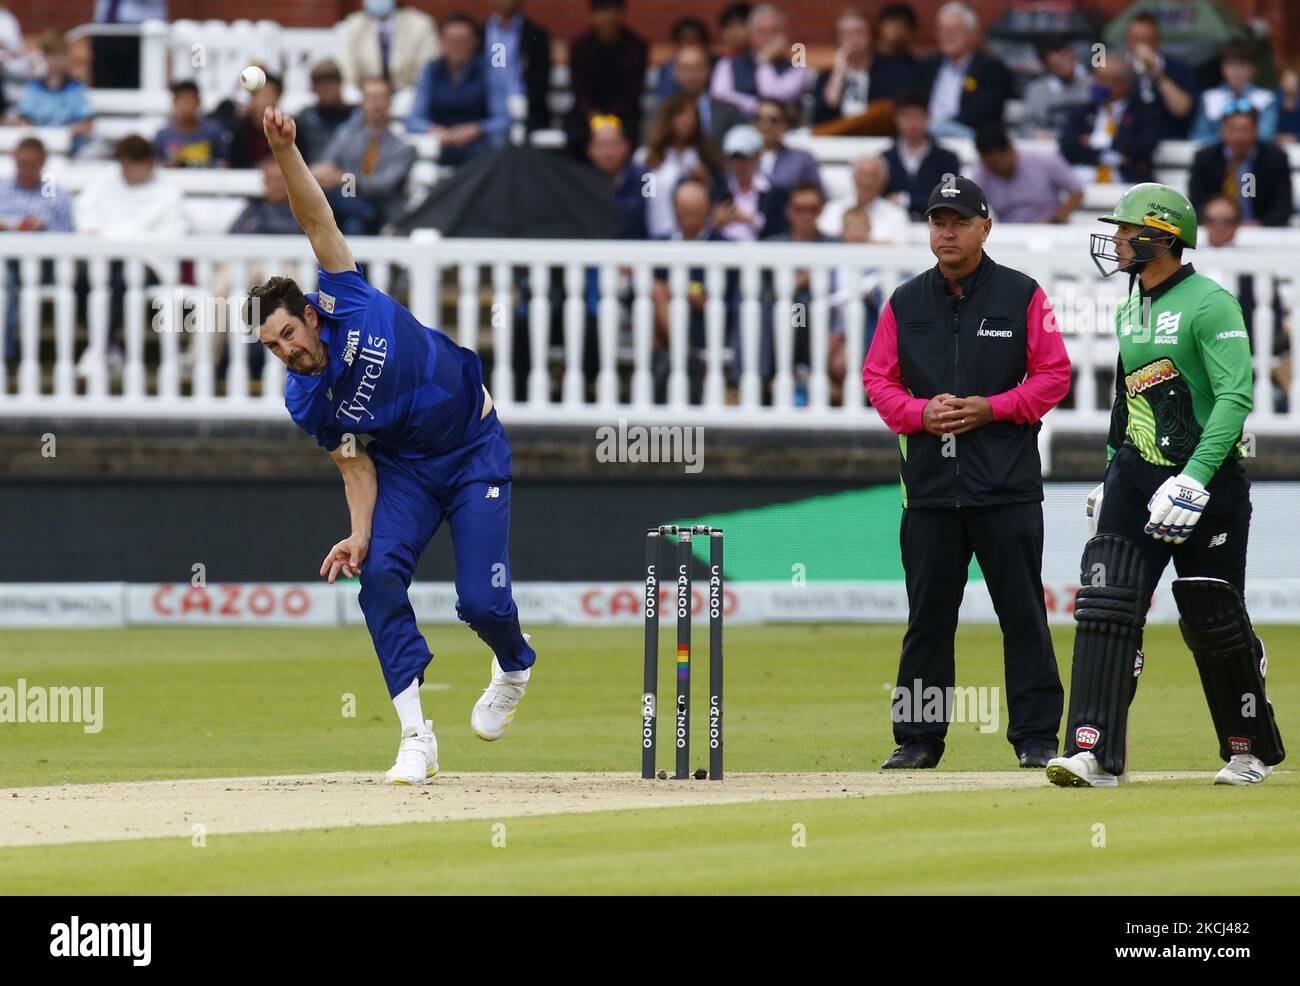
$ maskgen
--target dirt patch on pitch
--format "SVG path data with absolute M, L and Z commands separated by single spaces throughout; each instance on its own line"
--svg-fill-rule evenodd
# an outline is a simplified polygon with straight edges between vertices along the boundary
M 1042 772 L 732 774 L 722 781 L 645 781 L 629 773 L 446 773 L 419 787 L 389 787 L 375 774 L 353 773 L 68 785 L 0 790 L 0 847 L 166 837 L 192 839 L 199 831 L 207 835 L 312 829 L 749 802 L 873 796 L 927 792 L 1044 787 Z M 1143 774 L 1146 780 L 1203 777 L 1194 773 Z

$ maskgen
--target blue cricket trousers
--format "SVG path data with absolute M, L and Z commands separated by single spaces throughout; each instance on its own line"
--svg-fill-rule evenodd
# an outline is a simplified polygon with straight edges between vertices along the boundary
M 467 445 L 443 456 L 416 458 L 403 457 L 390 447 L 374 441 L 367 447 L 377 469 L 378 488 L 369 554 L 362 567 L 359 599 L 391 696 L 402 692 L 416 677 L 422 682 L 432 655 L 419 629 L 407 594 L 417 561 L 445 517 L 450 528 L 456 564 L 457 613 L 491 649 L 504 671 L 522 670 L 534 664 L 535 653 L 523 637 L 511 588 L 508 555 L 509 508 L 511 484 L 511 447 L 494 409 L 481 423 L 479 434 Z

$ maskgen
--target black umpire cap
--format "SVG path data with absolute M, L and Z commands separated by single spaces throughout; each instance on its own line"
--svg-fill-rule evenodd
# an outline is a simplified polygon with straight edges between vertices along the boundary
M 989 218 L 989 207 L 984 193 L 978 184 L 972 180 L 963 176 L 945 175 L 931 192 L 925 213 L 926 218 L 937 209 L 949 208 L 966 217 Z

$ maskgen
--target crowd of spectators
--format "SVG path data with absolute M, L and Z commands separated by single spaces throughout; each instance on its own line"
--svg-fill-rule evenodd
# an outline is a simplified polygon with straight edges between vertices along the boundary
M 1170 52 L 1151 13 L 1127 14 L 1118 51 L 1079 37 L 1044 37 L 1036 43 L 1038 74 L 1018 77 L 987 42 L 979 14 L 960 0 L 941 4 L 925 28 L 908 2 L 844 7 L 835 18 L 831 39 L 797 37 L 779 4 L 731 3 L 713 25 L 690 15 L 672 25 L 667 58 L 652 66 L 652 43 L 628 25 L 626 0 L 588 0 L 588 24 L 567 41 L 570 108 L 560 117 L 551 113 L 552 37 L 525 12 L 526 0 L 499 0 L 485 22 L 460 13 L 435 18 L 395 0 L 367 0 L 338 27 L 338 50 L 311 69 L 312 103 L 296 114 L 299 146 L 348 234 L 384 233 L 401 217 L 417 156 L 408 135 L 433 134 L 444 169 L 464 167 L 510 142 L 513 133 L 558 129 L 568 152 L 605 176 L 619 210 L 619 236 L 628 239 L 904 243 L 933 186 L 948 174 L 966 173 L 982 184 L 997 222 L 1064 223 L 1079 208 L 1087 185 L 1152 180 L 1160 142 L 1185 139 L 1197 145 L 1185 188 L 1198 211 L 1232 209 L 1233 225 L 1287 226 L 1295 213 L 1287 145 L 1300 137 L 1300 76 L 1258 39 L 1240 38 L 1224 45 L 1209 65 L 1193 67 Z M 77 198 L 77 209 L 32 200 L 32 163 L 46 151 L 35 139 L 19 146 L 17 174 L 0 184 L 0 222 L 10 229 L 77 229 L 95 236 L 152 229 L 166 195 L 154 168 L 259 168 L 267 191 L 239 214 L 231 233 L 288 234 L 296 230 L 259 121 L 283 97 L 283 81 L 269 72 L 266 86 L 253 96 L 227 99 L 205 116 L 203 94 L 190 80 L 173 85 L 171 118 L 156 134 L 125 138 L 109 151 L 119 167 Z M 104 152 L 88 146 L 94 120 L 86 85 L 69 67 L 67 42 L 55 31 L 25 44 L 13 16 L 0 7 L 0 69 L 28 80 L 13 106 L 0 106 L 6 122 L 67 128 L 72 154 Z M 818 136 L 885 136 L 888 147 L 853 162 L 848 194 L 830 195 L 816 157 L 786 141 L 790 130 L 805 127 Z M 95 41 L 93 84 L 125 85 L 140 72 L 107 42 Z M 96 21 L 166 15 L 164 0 L 100 1 Z M 969 137 L 978 157 L 966 166 L 941 142 Z M 811 68 L 803 48 L 832 39 L 834 53 Z M 869 298 L 874 288 L 839 283 L 836 295 Z M 404 90 L 409 112 L 393 127 L 393 97 Z M 703 312 L 704 284 L 692 280 L 692 311 Z M 666 316 L 667 299 L 656 295 L 656 313 Z M 919 49 L 921 35 L 935 39 L 932 51 Z

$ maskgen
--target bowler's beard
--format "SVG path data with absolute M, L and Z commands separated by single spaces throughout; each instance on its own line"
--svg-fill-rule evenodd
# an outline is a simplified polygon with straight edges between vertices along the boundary
M 312 355 L 310 361 L 303 360 L 300 355 L 289 368 L 298 374 L 314 376 L 321 374 L 328 365 L 329 357 L 328 350 L 324 345 L 320 345 L 320 352 Z

